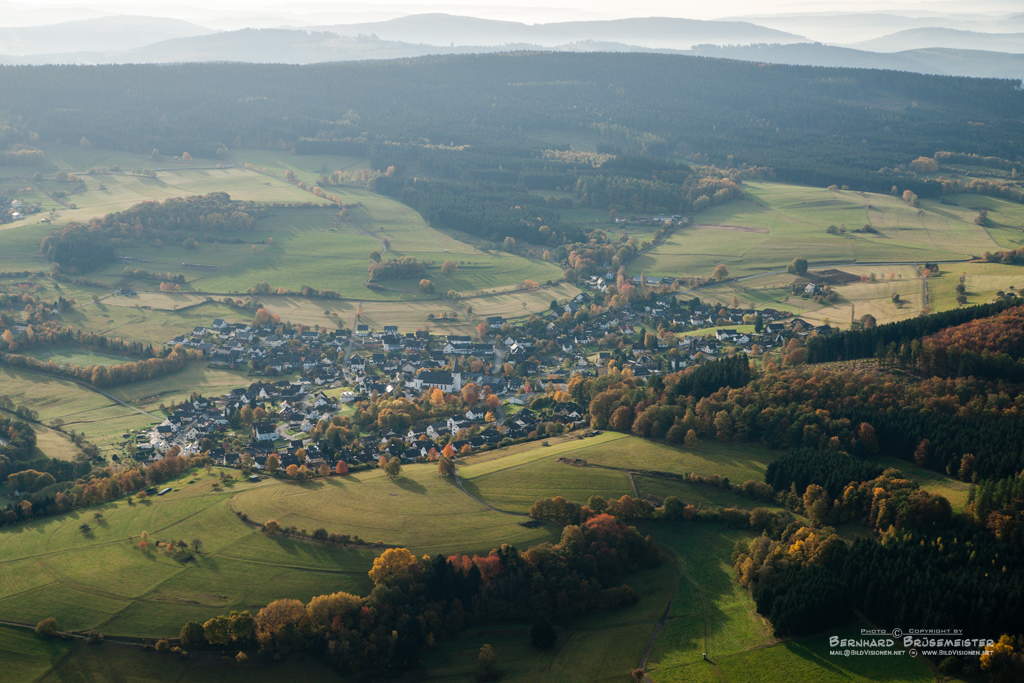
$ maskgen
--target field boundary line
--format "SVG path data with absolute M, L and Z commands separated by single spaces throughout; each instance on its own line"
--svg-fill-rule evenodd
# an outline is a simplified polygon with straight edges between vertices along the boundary
M 535 463 L 548 457 L 576 451 L 585 448 L 592 443 L 584 439 L 585 442 L 555 453 L 547 453 L 536 458 L 517 464 L 490 471 L 476 476 L 470 477 L 470 479 L 480 479 L 497 473 L 519 468 Z M 621 434 L 614 437 L 605 439 L 599 442 L 598 445 L 602 445 L 623 439 L 629 436 L 625 434 Z M 500 462 L 503 458 L 483 462 Z M 518 454 L 503 457 L 513 457 Z M 570 441 L 565 443 L 572 443 Z
M 504 514 L 512 516 L 529 517 L 528 513 L 519 513 L 501 509 L 494 506 L 468 492 L 464 487 L 462 483 L 461 478 L 456 470 L 455 475 L 454 473 L 455 484 L 463 493 L 491 510 Z
M 51 374 L 44 371 L 26 367 L 16 367 L 0 362 L 1 364 L 14 370 L 19 370 L 73 383 L 80 385 L 93 392 L 99 394 L 120 405 L 142 415 L 161 421 L 163 421 L 164 418 L 142 410 L 81 380 Z

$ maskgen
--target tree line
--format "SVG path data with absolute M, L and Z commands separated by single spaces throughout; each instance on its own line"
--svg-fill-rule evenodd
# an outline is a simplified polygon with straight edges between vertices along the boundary
M 173 447 L 165 457 L 144 466 L 137 465 L 115 472 L 109 467 L 98 468 L 82 473 L 75 466 L 55 471 L 20 470 L 9 475 L 17 482 L 31 480 L 36 490 L 19 502 L 9 503 L 0 513 L 0 526 L 7 526 L 31 519 L 62 514 L 75 509 L 99 504 L 134 494 L 140 494 L 145 497 L 144 489 L 172 478 L 191 467 L 200 466 L 210 461 L 206 456 L 179 456 L 177 447 Z
M 894 344 L 898 347 L 938 332 L 942 329 L 989 317 L 1021 303 L 1013 300 L 1001 300 L 993 303 L 964 307 L 862 329 L 840 331 L 827 336 L 817 335 L 807 340 L 808 363 L 819 363 L 850 360 L 875 357 L 878 352 Z
M 214 647 L 232 651 L 258 648 L 261 656 L 271 658 L 292 654 L 309 654 L 321 658 L 343 674 L 377 675 L 385 671 L 397 674 L 419 666 L 422 654 L 446 638 L 457 636 L 464 628 L 511 620 L 525 620 L 550 626 L 551 621 L 567 622 L 591 611 L 628 605 L 637 601 L 633 588 L 620 582 L 626 575 L 659 564 L 661 555 L 652 541 L 610 515 L 599 515 L 579 524 L 564 527 L 560 541 L 520 551 L 506 543 L 484 557 L 459 555 L 417 558 L 404 548 L 386 549 L 374 562 L 369 575 L 375 586 L 367 597 L 338 592 L 315 597 L 307 603 L 291 599 L 275 600 L 254 614 L 238 611 L 182 626 L 181 641 L 186 647 Z
M 232 201 L 227 193 L 217 192 L 205 195 L 144 202 L 123 211 L 115 212 L 90 220 L 88 224 L 73 222 L 43 238 L 40 245 L 41 254 L 67 273 L 84 273 L 104 266 L 116 260 L 116 247 L 159 244 L 170 239 L 192 248 L 200 241 L 240 241 L 238 234 L 252 231 L 258 219 L 269 215 L 269 208 L 250 202 Z

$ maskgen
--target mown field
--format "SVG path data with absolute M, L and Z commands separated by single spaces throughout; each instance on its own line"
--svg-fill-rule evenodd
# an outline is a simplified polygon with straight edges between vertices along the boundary
M 44 424 L 29 423 L 36 435 L 36 446 L 30 459 L 35 459 L 43 457 L 48 457 L 60 460 L 72 460 L 80 453 L 67 435 Z M 15 420 L 20 419 L 16 414 L 5 411 L 0 411 L 0 415 Z M 0 481 L 0 491 L 6 482 Z
M 907 265 L 886 266 L 846 265 L 835 267 L 839 271 L 867 280 L 833 285 L 839 299 L 832 303 L 818 303 L 811 299 L 793 295 L 790 286 L 795 277 L 787 273 L 774 273 L 740 279 L 698 289 L 694 293 L 704 301 L 729 306 L 734 298 L 739 305 L 760 308 L 770 307 L 791 312 L 815 324 L 827 323 L 844 328 L 850 325 L 851 315 L 857 320 L 867 314 L 874 316 L 879 324 L 919 316 L 926 304 L 931 313 L 956 308 L 956 289 L 960 276 L 964 276 L 968 305 L 991 302 L 999 293 L 1024 288 L 1024 269 L 1018 266 L 972 262 L 940 264 L 940 275 L 927 278 L 927 304 L 922 293 L 921 270 Z M 897 304 L 892 301 L 892 294 L 899 294 L 901 301 Z M 829 269 L 811 269 L 811 276 Z
M 679 275 L 708 276 L 718 263 L 724 263 L 734 277 L 784 269 L 793 258 L 803 255 L 813 263 L 828 263 L 961 260 L 990 251 L 1020 246 L 1024 215 L 1011 202 L 960 194 L 946 199 L 961 205 L 945 205 L 936 200 L 921 200 L 919 210 L 894 196 L 761 182 L 751 182 L 744 185 L 746 197 L 697 214 L 692 226 L 678 230 L 662 245 L 633 261 L 632 268 L 654 275 Z M 990 207 L 998 226 L 986 229 L 973 223 L 979 207 Z M 879 234 L 851 233 L 867 224 L 872 225 Z M 828 225 L 847 228 L 844 235 L 826 234 Z

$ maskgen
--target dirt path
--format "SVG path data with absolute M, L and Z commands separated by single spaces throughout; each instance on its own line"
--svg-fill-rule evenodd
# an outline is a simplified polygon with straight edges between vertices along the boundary
M 668 619 L 672 604 L 671 598 L 667 604 L 661 619 L 656 624 L 656 626 L 649 639 L 641 659 L 640 668 L 645 668 L 651 651 L 661 630 Z

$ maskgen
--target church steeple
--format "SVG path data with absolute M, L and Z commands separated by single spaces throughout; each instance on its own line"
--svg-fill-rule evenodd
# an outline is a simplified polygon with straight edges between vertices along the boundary
M 453 391 L 458 392 L 462 390 L 461 372 L 459 366 L 459 357 L 456 355 L 452 373 Z

